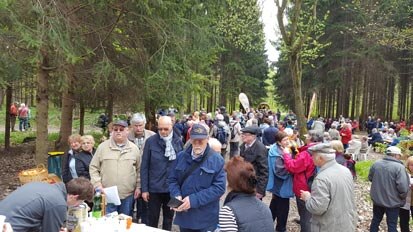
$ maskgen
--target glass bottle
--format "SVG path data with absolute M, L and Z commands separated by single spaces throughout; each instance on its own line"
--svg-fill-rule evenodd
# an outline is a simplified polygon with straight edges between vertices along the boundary
M 102 205 L 101 207 L 102 199 L 101 191 L 100 189 L 96 189 L 96 192 L 94 197 L 93 200 L 92 217 L 96 218 L 100 218 L 102 215 Z

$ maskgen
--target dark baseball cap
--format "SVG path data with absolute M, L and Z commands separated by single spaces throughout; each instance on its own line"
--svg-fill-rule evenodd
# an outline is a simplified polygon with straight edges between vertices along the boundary
M 202 125 L 198 123 L 197 124 L 193 124 L 190 133 L 190 139 L 204 139 L 208 138 L 208 132 L 205 126 Z
M 128 127 L 128 125 L 126 121 L 122 120 L 120 120 L 116 121 L 114 124 L 113 122 L 113 126 L 117 126 Z

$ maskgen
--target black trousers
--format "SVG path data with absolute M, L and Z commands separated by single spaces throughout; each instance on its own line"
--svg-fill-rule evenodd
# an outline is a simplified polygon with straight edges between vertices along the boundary
M 270 203 L 270 209 L 272 214 L 273 220 L 274 222 L 275 218 L 277 220 L 276 227 L 276 231 L 279 232 L 286 232 L 286 228 L 289 210 L 289 205 L 290 199 L 288 198 L 282 198 L 272 194 L 272 199 Z
M 148 203 L 144 201 L 142 197 L 138 197 L 140 198 L 136 199 L 136 207 L 137 211 L 136 214 L 136 219 L 138 223 L 140 218 L 141 221 L 140 222 L 146 225 L 148 225 Z
M 405 209 L 401 208 L 400 207 L 399 214 L 400 221 L 399 221 L 401 232 L 410 232 L 409 227 L 410 213 L 412 218 L 413 218 L 413 206 L 411 206 L 409 211 Z
M 170 197 L 169 193 L 150 193 L 149 197 L 148 208 L 148 225 L 152 227 L 158 228 L 158 224 L 160 215 L 160 210 L 162 206 L 163 215 L 163 219 L 162 228 L 164 230 L 171 231 L 172 223 L 174 215 L 174 211 L 170 209 L 167 205 L 170 199 Z

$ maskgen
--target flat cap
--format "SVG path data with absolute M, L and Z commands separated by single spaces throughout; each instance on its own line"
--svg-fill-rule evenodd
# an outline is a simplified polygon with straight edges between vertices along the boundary
M 329 143 L 321 143 L 317 144 L 308 148 L 308 152 L 312 155 L 315 153 L 331 154 L 335 154 L 335 151 Z
M 258 133 L 259 128 L 256 126 L 250 126 L 246 127 L 242 129 L 241 130 L 242 133 L 247 133 L 257 135 L 255 134 L 259 134 Z

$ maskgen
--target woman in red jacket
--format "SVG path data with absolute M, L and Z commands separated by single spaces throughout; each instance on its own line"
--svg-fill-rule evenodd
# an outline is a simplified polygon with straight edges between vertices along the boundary
M 347 123 L 343 123 L 342 129 L 340 130 L 341 140 L 343 144 L 345 150 L 347 149 L 349 145 L 348 145 L 352 137 L 351 125 Z
M 284 164 L 287 171 L 293 174 L 293 191 L 296 196 L 297 207 L 300 218 L 300 222 L 301 232 L 310 232 L 310 225 L 311 213 L 306 209 L 304 201 L 300 199 L 301 191 L 310 191 L 310 186 L 308 186 L 308 181 L 315 173 L 315 167 L 311 156 L 307 149 L 312 146 L 320 142 L 323 142 L 323 132 L 321 131 L 310 130 L 306 139 L 306 146 L 299 148 L 299 152 L 294 159 L 287 154 L 283 155 L 284 160 Z

